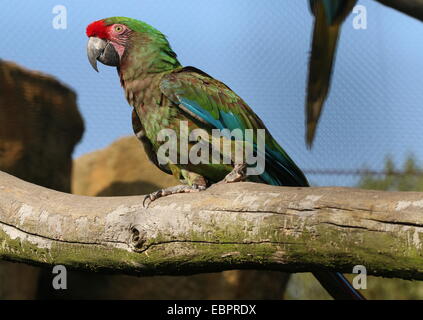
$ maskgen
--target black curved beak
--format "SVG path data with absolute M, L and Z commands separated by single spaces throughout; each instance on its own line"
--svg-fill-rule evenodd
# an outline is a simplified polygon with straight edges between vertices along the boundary
M 120 61 L 119 56 L 112 44 L 108 41 L 95 37 L 90 37 L 88 41 L 87 48 L 87 53 L 89 61 L 92 67 L 98 72 L 97 64 L 97 60 L 108 66 L 118 66 Z

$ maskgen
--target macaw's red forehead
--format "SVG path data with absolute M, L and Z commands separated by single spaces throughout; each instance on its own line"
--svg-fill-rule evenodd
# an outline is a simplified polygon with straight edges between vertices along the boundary
M 88 37 L 97 37 L 103 39 L 107 39 L 108 37 L 108 26 L 105 22 L 104 20 L 99 20 L 92 23 L 87 26 L 86 33 Z

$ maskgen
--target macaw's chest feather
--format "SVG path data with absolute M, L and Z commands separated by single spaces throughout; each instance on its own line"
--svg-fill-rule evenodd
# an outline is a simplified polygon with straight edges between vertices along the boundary
M 189 128 L 196 127 L 182 110 L 165 96 L 160 89 L 160 82 L 165 73 L 148 75 L 129 81 L 125 81 L 124 87 L 127 100 L 131 106 L 133 106 L 139 118 L 147 137 L 151 142 L 155 150 L 164 142 L 158 142 L 157 137 L 160 131 L 164 129 L 169 129 L 174 130 L 177 135 L 179 135 L 181 121 L 187 121 Z

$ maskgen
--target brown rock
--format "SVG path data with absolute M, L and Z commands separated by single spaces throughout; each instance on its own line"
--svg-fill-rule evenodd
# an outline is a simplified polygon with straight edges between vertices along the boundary
M 38 72 L 27 70 L 13 63 L 0 61 L 0 169 L 27 181 L 53 189 L 70 193 L 70 176 L 72 163 L 71 156 L 75 145 L 81 139 L 84 128 L 82 119 L 76 104 L 76 96 L 74 92 L 52 77 Z
M 135 136 L 122 138 L 113 143 L 109 147 L 82 156 L 74 161 L 74 165 L 72 183 L 72 193 L 81 195 L 98 196 L 117 196 L 147 194 L 162 188 L 174 185 L 179 183 L 172 176 L 165 173 L 160 170 L 153 164 L 148 159 L 143 149 L 141 144 Z
M 46 187 L 65 192 L 70 192 L 70 182 L 72 161 L 71 157 L 74 147 L 81 137 L 84 129 L 82 119 L 76 104 L 76 96 L 74 92 L 52 77 L 38 72 L 28 70 L 13 63 L 0 60 L 0 170 L 16 176 L 24 180 Z M 0 262 L 0 299 L 31 299 L 37 297 L 39 269 L 24 264 Z

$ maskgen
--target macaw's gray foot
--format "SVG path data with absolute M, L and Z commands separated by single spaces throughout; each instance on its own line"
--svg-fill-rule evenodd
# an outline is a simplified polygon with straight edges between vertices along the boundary
M 225 183 L 229 183 L 245 181 L 247 178 L 246 170 L 247 168 L 247 164 L 243 163 L 241 164 L 235 164 L 234 169 L 227 175 L 226 175 L 224 179 L 219 182 L 218 183 L 218 184 Z
M 197 192 L 202 191 L 206 189 L 206 187 L 207 186 L 194 184 L 190 186 L 188 185 L 179 185 L 159 190 L 150 194 L 145 196 L 143 201 L 143 205 L 146 209 L 149 205 L 149 204 L 159 198 L 170 195 L 175 194 L 182 193 L 186 193 Z

